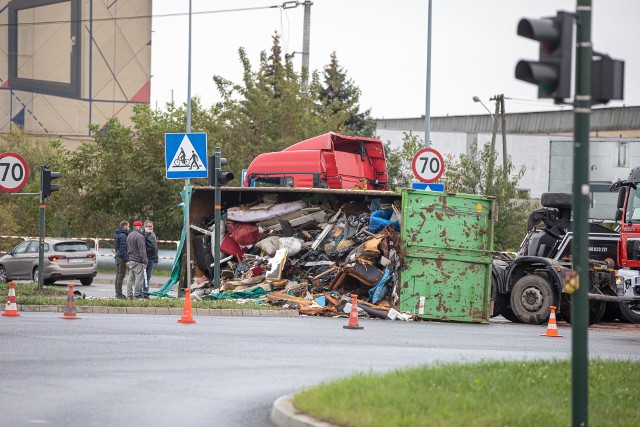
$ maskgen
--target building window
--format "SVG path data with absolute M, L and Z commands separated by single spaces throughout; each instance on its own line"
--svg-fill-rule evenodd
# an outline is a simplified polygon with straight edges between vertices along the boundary
M 8 5 L 9 82 L 9 86 L 13 89 L 30 92 L 75 98 L 80 98 L 81 94 L 80 68 L 81 50 L 80 42 L 81 36 L 81 25 L 80 0 L 12 0 Z
M 617 167 L 629 167 L 629 142 L 618 141 L 617 150 L 618 155 L 617 160 Z

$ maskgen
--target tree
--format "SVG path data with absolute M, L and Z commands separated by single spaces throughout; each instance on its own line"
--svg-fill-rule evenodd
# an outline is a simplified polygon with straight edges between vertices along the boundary
M 347 73 L 345 69 L 339 65 L 335 50 L 330 57 L 330 63 L 326 65 L 323 71 L 323 79 L 324 83 L 320 92 L 320 99 L 324 106 L 332 110 L 336 113 L 342 111 L 346 111 L 348 116 L 343 128 L 337 130 L 347 135 L 370 137 L 375 137 L 375 120 L 371 118 L 371 109 L 360 112 L 359 100 L 361 92 L 352 80 L 347 77 Z
M 340 128 L 348 118 L 348 113 L 325 108 L 323 104 L 319 102 L 321 87 L 317 73 L 313 72 L 308 91 L 300 74 L 296 73 L 290 60 L 282 61 L 279 35 L 274 34 L 273 43 L 269 57 L 265 52 L 261 52 L 258 70 L 254 72 L 244 49 L 239 49 L 239 56 L 244 70 L 242 84 L 235 84 L 219 76 L 213 78 L 221 98 L 215 107 L 221 126 L 214 131 L 214 139 L 229 159 L 229 166 L 236 176 L 240 176 L 241 169 L 246 168 L 256 156 L 265 152 L 279 151 L 299 141 Z
M 389 185 L 391 189 L 408 188 L 414 180 L 412 168 L 412 161 L 416 152 L 423 148 L 423 144 L 421 139 L 411 132 L 407 133 L 403 131 L 403 141 L 401 146 L 396 149 L 391 148 L 390 143 L 385 144 L 385 152 L 387 159 L 387 169 L 389 180 Z

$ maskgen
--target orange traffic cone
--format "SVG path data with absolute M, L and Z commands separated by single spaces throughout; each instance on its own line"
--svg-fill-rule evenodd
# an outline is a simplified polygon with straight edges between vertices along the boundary
M 182 317 L 177 321 L 180 323 L 196 323 L 192 316 L 191 295 L 191 290 L 188 288 L 185 289 L 186 292 L 185 299 L 182 311 Z
M 352 303 L 349 320 L 348 325 L 344 325 L 343 328 L 346 329 L 363 329 L 363 327 L 359 326 L 358 321 L 357 297 L 357 295 L 356 294 L 352 294 Z
M 19 317 L 20 315 L 17 310 L 16 298 L 15 289 L 15 282 L 9 282 L 9 286 L 10 286 L 8 294 L 8 301 L 7 299 L 5 310 L 2 316 L 11 317 Z
M 556 337 L 562 337 L 564 336 L 558 334 L 557 326 L 556 321 L 556 317 L 555 313 L 556 307 L 554 306 L 550 306 L 551 311 L 547 330 L 545 334 L 541 334 L 541 336 Z
M 68 291 L 67 300 L 63 315 L 59 318 L 66 319 L 80 319 L 80 317 L 76 316 L 76 310 L 74 293 L 73 289 L 74 285 L 69 283 L 68 287 Z

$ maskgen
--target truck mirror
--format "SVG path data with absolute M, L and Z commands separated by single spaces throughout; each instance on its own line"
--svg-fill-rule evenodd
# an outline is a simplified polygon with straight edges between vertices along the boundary
M 623 186 L 621 187 L 620 187 L 618 199 L 617 204 L 617 208 L 619 209 L 623 209 L 627 191 L 628 186 Z
M 617 222 L 622 220 L 622 217 L 623 211 L 620 209 L 619 208 L 616 212 L 615 217 L 615 221 Z

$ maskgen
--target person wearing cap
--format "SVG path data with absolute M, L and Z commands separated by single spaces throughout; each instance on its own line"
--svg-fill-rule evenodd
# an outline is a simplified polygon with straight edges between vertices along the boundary
M 127 252 L 129 260 L 129 267 L 131 271 L 129 277 L 127 288 L 127 295 L 130 300 L 135 297 L 142 298 L 143 296 L 142 291 L 145 279 L 145 273 L 148 262 L 146 249 L 145 238 L 142 232 L 142 221 L 136 221 L 132 224 L 134 229 L 127 237 Z

